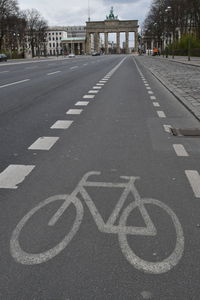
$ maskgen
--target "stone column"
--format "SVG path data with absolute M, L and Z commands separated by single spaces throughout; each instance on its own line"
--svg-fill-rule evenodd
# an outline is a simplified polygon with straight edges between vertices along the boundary
M 130 32 L 126 31 L 125 36 L 126 36 L 125 41 L 125 50 L 126 54 L 129 54 L 129 33 Z
M 135 32 L 135 52 L 138 53 L 138 34 L 139 33 Z
M 117 32 L 116 34 L 117 36 L 117 40 L 116 38 L 117 42 L 117 54 L 120 54 L 120 32 Z
M 80 43 L 78 43 L 78 55 L 80 55 Z
M 108 54 L 108 32 L 105 32 L 104 34 L 105 36 L 105 40 L 104 38 L 105 42 L 105 54 Z
M 86 34 L 86 54 L 89 55 L 91 54 L 91 45 L 90 34 L 88 31 Z
M 95 52 L 99 52 L 99 32 L 95 32 L 94 37 L 94 50 Z

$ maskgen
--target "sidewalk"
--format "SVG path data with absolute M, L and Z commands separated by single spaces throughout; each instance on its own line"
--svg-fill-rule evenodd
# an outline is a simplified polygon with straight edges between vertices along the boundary
M 190 62 L 187 61 L 187 57 L 175 57 L 175 59 L 169 58 L 146 56 L 137 56 L 136 59 L 138 63 L 142 65 L 150 71 L 170 92 L 200 121 L 200 62 L 200 58 L 191 58 Z

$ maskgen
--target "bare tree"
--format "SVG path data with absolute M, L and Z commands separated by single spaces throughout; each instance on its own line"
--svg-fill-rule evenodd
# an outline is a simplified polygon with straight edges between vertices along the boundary
M 31 46 L 32 57 L 34 57 L 36 53 L 36 49 L 39 54 L 41 46 L 45 43 L 45 34 L 47 27 L 47 23 L 42 17 L 39 12 L 35 9 L 30 9 L 32 10 L 26 10 L 24 13 L 26 17 L 27 25 L 27 35 L 29 42 Z

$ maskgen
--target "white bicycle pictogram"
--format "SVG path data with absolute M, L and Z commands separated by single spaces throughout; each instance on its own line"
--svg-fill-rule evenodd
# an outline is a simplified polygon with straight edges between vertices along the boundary
M 84 200 L 100 232 L 118 235 L 119 242 L 122 252 L 127 260 L 131 264 L 137 269 L 147 273 L 158 274 L 164 273 L 170 270 L 177 265 L 183 255 L 184 247 L 184 237 L 182 227 L 175 213 L 165 204 L 158 200 L 149 198 L 141 198 L 135 186 L 135 181 L 141 178 L 137 177 L 120 176 L 122 183 L 88 181 L 88 177 L 96 175 L 100 175 L 101 172 L 92 171 L 85 174 L 78 184 L 74 191 L 70 194 L 62 195 L 58 195 L 48 198 L 41 202 L 24 216 L 13 231 L 10 243 L 10 248 L 11 254 L 16 261 L 22 264 L 31 265 L 43 263 L 51 259 L 60 253 L 69 244 L 81 225 L 84 213 L 83 205 L 78 197 L 79 193 Z M 61 242 L 54 247 L 42 253 L 27 253 L 20 247 L 19 239 L 21 231 L 31 217 L 41 209 L 53 202 L 62 200 L 64 202 L 52 217 L 47 225 L 51 226 L 55 225 L 58 220 L 71 204 L 75 206 L 76 212 L 76 216 L 73 225 L 68 233 Z M 176 240 L 174 249 L 170 255 L 161 261 L 151 262 L 143 259 L 136 255 L 130 247 L 127 238 L 128 235 L 146 236 L 156 236 L 157 231 L 144 205 L 148 204 L 154 205 L 165 211 L 170 217 L 175 229 L 176 235 Z M 88 193 L 86 187 L 121 188 L 123 190 L 119 199 L 114 209 L 105 223 L 95 204 Z M 138 208 L 146 226 L 142 227 L 128 226 L 126 225 L 128 217 L 135 208 Z M 135 200 L 129 204 L 122 212 L 119 218 L 119 224 L 115 225 L 126 200 L 131 192 Z

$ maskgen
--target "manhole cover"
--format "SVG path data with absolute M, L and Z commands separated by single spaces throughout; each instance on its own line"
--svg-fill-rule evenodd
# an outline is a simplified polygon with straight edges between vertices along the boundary
M 176 128 L 171 128 L 171 131 L 174 136 L 180 136 L 195 137 L 200 137 L 200 129 L 198 128 L 188 128 L 184 129 Z

